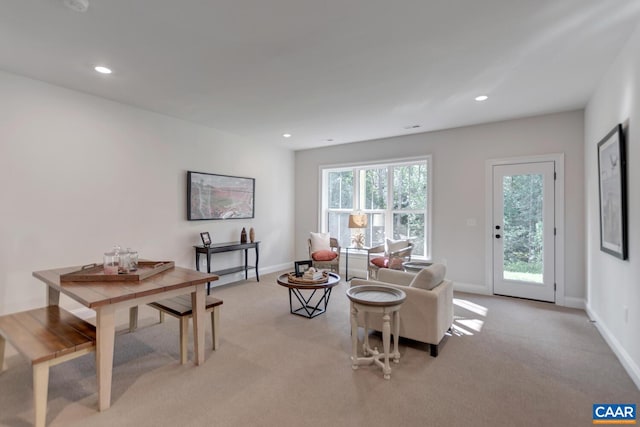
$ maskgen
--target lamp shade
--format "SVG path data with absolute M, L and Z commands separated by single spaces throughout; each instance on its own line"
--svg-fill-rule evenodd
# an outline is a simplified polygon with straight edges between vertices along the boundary
M 368 220 L 367 215 L 363 214 L 352 214 L 350 215 L 349 216 L 349 222 L 348 227 L 351 228 L 366 228 Z

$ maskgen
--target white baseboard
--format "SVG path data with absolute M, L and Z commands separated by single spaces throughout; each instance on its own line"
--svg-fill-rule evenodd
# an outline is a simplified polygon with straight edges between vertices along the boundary
M 453 281 L 454 291 L 464 292 L 477 294 L 488 295 L 492 294 L 491 290 L 484 285 L 475 284 Z
M 618 341 L 610 332 L 609 330 L 596 313 L 592 311 L 588 304 L 585 309 L 589 317 L 593 321 L 596 328 L 614 353 L 618 358 L 624 368 L 638 389 L 640 390 L 640 367 L 635 363 L 627 352 Z
M 562 306 L 570 308 L 574 308 L 579 309 L 586 310 L 586 301 L 582 298 L 570 297 L 566 297 L 565 295 L 564 300 L 564 304 L 562 304 Z
M 460 282 L 454 281 L 454 291 L 464 292 L 477 294 L 488 295 L 492 295 L 493 293 L 490 287 L 480 284 L 476 284 Z M 562 303 L 556 302 L 557 305 L 571 308 L 575 308 L 585 310 L 586 304 L 585 300 L 583 298 L 569 297 L 564 297 L 564 301 Z

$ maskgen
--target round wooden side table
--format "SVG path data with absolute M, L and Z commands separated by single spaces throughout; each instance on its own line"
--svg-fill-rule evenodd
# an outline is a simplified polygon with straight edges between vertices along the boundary
M 399 314 L 402 303 L 407 299 L 404 291 L 388 286 L 378 285 L 361 285 L 347 289 L 347 295 L 351 302 L 352 367 L 355 371 L 360 365 L 374 363 L 382 368 L 385 379 L 389 380 L 392 372 L 389 364 L 390 350 L 391 316 L 393 313 L 394 339 L 394 348 L 392 354 L 394 363 L 399 363 L 400 355 L 398 349 L 399 329 L 400 321 Z M 377 348 L 371 349 L 368 338 L 368 327 L 369 313 L 382 313 L 383 326 L 382 324 L 383 353 L 378 352 Z M 357 317 L 359 312 L 364 312 L 365 328 L 363 348 L 364 357 L 358 357 L 358 330 Z M 380 359 L 384 359 L 383 363 Z

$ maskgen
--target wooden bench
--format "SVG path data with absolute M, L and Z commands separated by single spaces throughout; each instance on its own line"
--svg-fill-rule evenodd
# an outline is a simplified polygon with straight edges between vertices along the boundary
M 95 351 L 96 341 L 95 327 L 58 306 L 49 306 L 41 308 L 0 316 L 0 371 L 2 371 L 6 341 L 12 344 L 15 349 L 30 361 L 33 367 L 33 379 L 35 422 L 35 427 L 44 427 L 46 422 L 49 367 L 81 356 L 91 352 Z
M 180 352 L 181 364 L 185 364 L 187 361 L 188 352 L 187 348 L 188 340 L 189 319 L 193 316 L 192 304 L 190 295 L 183 295 L 150 303 L 149 306 L 160 311 L 160 323 L 164 322 L 164 313 L 180 319 Z M 223 304 L 222 300 L 207 295 L 205 302 L 205 308 L 207 312 L 211 312 L 211 326 L 212 332 L 213 350 L 219 349 L 219 307 Z M 137 307 L 130 308 L 130 331 L 134 331 L 137 327 Z

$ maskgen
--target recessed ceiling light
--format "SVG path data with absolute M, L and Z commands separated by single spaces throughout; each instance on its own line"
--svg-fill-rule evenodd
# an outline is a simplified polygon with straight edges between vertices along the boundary
M 292 135 L 293 134 L 285 133 L 282 135 L 284 138 L 290 138 Z
M 102 74 L 111 74 L 112 72 L 112 70 L 106 67 L 102 66 L 97 66 L 93 68 L 95 69 L 94 70 Z
M 488 96 L 484 95 L 480 95 L 480 96 L 475 97 L 475 100 L 481 102 L 479 101 L 484 101 L 488 99 Z

